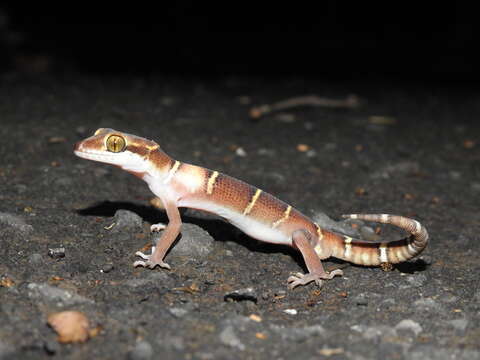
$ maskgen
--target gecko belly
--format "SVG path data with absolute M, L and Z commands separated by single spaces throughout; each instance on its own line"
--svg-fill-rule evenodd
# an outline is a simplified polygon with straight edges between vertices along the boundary
M 215 214 L 221 217 L 251 237 L 262 241 L 279 244 L 292 245 L 291 237 L 281 231 L 250 217 L 236 211 L 220 205 L 208 202 L 185 201 L 181 200 L 178 206 L 183 207 L 193 208 Z

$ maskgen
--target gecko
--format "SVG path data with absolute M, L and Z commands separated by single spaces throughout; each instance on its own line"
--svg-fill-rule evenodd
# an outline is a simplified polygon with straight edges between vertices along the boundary
M 219 216 L 253 238 L 265 242 L 290 246 L 300 251 L 308 271 L 306 274 L 298 272 L 288 277 L 287 284 L 290 289 L 313 282 L 321 287 L 325 281 L 344 274 L 340 268 L 327 272 L 320 261 L 333 257 L 358 265 L 390 267 L 394 264 L 406 261 L 418 255 L 426 247 L 429 237 L 426 228 L 416 220 L 398 215 L 382 214 L 357 214 L 341 215 L 346 218 L 390 224 L 406 231 L 409 235 L 402 239 L 374 242 L 354 238 L 322 228 L 308 217 L 293 207 L 262 190 L 223 173 L 176 160 L 167 155 L 156 142 L 137 136 L 106 128 L 99 128 L 93 135 L 75 144 L 74 153 L 79 157 L 116 166 L 144 180 L 150 189 L 162 202 L 168 218 L 168 224 L 151 224 L 151 232 L 164 230 L 156 245 L 152 247 L 150 255 L 137 251 L 135 255 L 143 259 L 135 261 L 133 265 L 152 269 L 158 266 L 167 269 L 171 268 L 164 260 L 166 253 L 180 233 L 182 222 L 179 209 L 184 207 L 205 211 Z

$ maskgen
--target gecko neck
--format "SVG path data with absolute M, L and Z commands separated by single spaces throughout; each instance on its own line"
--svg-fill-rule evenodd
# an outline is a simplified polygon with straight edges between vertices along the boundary
M 124 170 L 148 182 L 147 179 L 154 179 L 162 181 L 167 176 L 170 169 L 175 162 L 176 161 L 169 156 L 159 148 L 156 148 L 143 156 L 143 158 L 139 161 L 144 164 L 138 164 L 133 168 L 128 168 L 124 166 L 116 165 L 120 167 Z
M 147 157 L 147 161 L 149 164 L 147 171 L 149 175 L 158 179 L 162 179 L 168 176 L 169 171 L 175 162 L 176 161 L 159 148 L 153 150 L 149 153 Z
M 176 161 L 164 152 L 159 148 L 158 148 L 151 151 L 147 158 L 148 166 L 147 171 L 139 176 L 141 178 L 146 182 L 154 194 L 155 193 L 159 197 L 165 190 L 165 185 L 171 173 L 171 169 L 176 165 Z

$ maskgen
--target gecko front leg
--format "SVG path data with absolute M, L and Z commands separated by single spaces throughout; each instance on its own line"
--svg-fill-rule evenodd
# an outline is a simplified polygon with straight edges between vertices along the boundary
M 163 228 L 165 229 L 161 237 L 158 241 L 155 247 L 152 247 L 152 255 L 147 255 L 139 251 L 134 255 L 140 256 L 144 261 L 140 260 L 133 263 L 134 267 L 140 266 L 147 267 L 151 269 L 155 268 L 157 265 L 163 268 L 170 269 L 171 267 L 166 263 L 162 261 L 166 253 L 179 234 L 182 222 L 178 209 L 175 203 L 171 202 L 167 202 L 165 208 L 169 222 L 166 226 L 162 224 L 155 224 L 151 226 L 151 231 L 157 231 Z
M 301 252 L 308 270 L 308 274 L 297 273 L 287 279 L 289 288 L 292 289 L 299 285 L 305 285 L 313 281 L 320 287 L 323 285 L 323 280 L 327 280 L 332 278 L 337 275 L 343 275 L 343 271 L 339 269 L 333 271 L 329 273 L 325 271 L 319 257 L 315 251 L 313 244 L 312 246 L 313 236 L 308 231 L 301 229 L 293 232 L 292 239 L 294 246 Z

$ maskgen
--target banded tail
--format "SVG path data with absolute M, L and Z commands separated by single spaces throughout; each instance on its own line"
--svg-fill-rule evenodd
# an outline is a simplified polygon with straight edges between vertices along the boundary
M 376 242 L 370 242 L 362 240 L 353 239 L 346 236 L 341 236 L 335 239 L 337 244 L 332 245 L 332 256 L 360 265 L 375 266 L 386 264 L 394 264 L 409 260 L 422 252 L 425 248 L 428 242 L 428 231 L 418 221 L 401 216 L 384 214 L 352 214 L 348 215 L 343 215 L 344 218 L 356 219 L 394 225 L 408 232 L 410 236 L 400 240 Z

